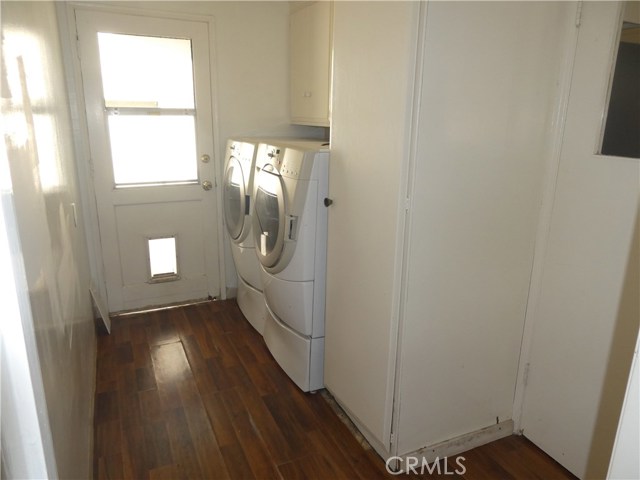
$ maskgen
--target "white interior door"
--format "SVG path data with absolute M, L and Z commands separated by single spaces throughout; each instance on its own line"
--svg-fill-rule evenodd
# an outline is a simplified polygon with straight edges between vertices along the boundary
M 639 72 L 638 68 L 640 13 L 637 2 L 627 2 L 634 10 L 630 13 L 621 2 L 583 2 L 553 203 L 544 257 L 527 369 L 521 425 L 525 435 L 579 478 L 605 478 L 617 419 L 625 386 L 637 330 L 638 290 L 627 306 L 623 301 L 624 284 L 640 194 L 638 103 Z M 626 65 L 628 47 L 637 48 L 635 60 Z M 620 102 L 632 115 L 627 116 L 618 109 Z
M 89 10 L 76 10 L 78 38 L 101 241 L 109 308 L 110 312 L 167 304 L 219 295 L 221 282 L 219 265 L 212 109 L 209 52 L 209 30 L 206 22 L 120 14 Z

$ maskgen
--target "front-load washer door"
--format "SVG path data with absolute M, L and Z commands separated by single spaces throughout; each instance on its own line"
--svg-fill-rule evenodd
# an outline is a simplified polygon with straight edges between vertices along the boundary
M 257 185 L 255 191 L 253 219 L 253 228 L 256 252 L 261 263 L 266 267 L 273 267 L 278 261 L 284 248 L 285 226 L 285 198 L 283 192 L 282 179 L 278 174 L 270 170 L 271 165 L 266 165 L 258 174 L 255 180 Z
M 223 194 L 224 204 L 224 215 L 227 230 L 232 240 L 239 240 L 242 233 L 245 221 L 245 217 L 248 213 L 249 202 L 246 196 L 244 176 L 240 162 L 234 157 L 230 157 L 225 173 Z

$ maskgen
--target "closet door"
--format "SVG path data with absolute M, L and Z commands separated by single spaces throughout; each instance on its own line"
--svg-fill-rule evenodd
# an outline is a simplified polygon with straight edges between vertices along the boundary
M 426 14 L 420 102 L 410 204 L 406 260 L 406 276 L 400 354 L 398 453 L 404 454 L 428 447 L 422 454 L 435 456 L 448 454 L 432 448 L 444 444 L 458 452 L 512 433 L 513 401 L 544 180 L 557 88 L 565 46 L 565 31 L 576 7 L 566 2 L 429 2 Z
M 334 85 L 329 190 L 334 203 L 328 210 L 327 280 L 325 343 L 325 384 L 356 421 L 368 440 L 381 455 L 389 455 L 395 372 L 395 353 L 400 287 L 399 283 L 405 208 L 406 160 L 409 148 L 411 83 L 415 64 L 419 2 L 338 2 L 334 6 Z

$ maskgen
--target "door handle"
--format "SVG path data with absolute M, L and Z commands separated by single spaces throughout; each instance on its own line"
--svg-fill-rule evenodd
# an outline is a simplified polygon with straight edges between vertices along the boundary
M 212 189 L 213 185 L 211 181 L 206 180 L 202 182 L 202 188 L 207 191 Z

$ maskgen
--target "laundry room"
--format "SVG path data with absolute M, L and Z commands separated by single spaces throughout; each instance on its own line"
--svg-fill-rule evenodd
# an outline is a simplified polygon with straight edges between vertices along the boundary
M 5 146 L 0 162 L 2 287 L 2 477 L 15 478 L 385 478 L 402 473 L 467 478 L 638 478 L 637 342 L 640 325 L 640 198 L 639 91 L 640 2 L 576 2 L 322 1 L 2 1 L 2 111 Z

